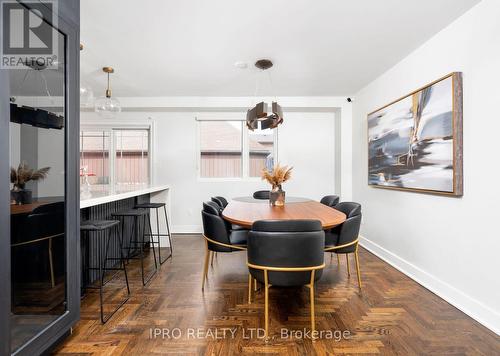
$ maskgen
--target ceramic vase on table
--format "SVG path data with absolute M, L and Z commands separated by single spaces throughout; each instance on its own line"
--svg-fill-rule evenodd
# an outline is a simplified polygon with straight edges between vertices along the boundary
M 270 192 L 269 201 L 270 199 L 270 204 L 273 206 L 284 206 L 285 202 L 285 191 L 282 190 L 281 185 L 274 187 L 273 188 Z
M 16 202 L 14 203 L 19 205 L 26 204 L 31 204 L 32 202 L 32 191 L 30 190 L 25 189 L 21 189 L 19 190 L 11 190 L 11 201 L 12 201 Z

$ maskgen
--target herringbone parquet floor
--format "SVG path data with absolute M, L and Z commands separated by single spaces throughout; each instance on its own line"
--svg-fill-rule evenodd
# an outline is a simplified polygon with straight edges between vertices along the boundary
M 362 248 L 360 255 L 363 289 L 359 292 L 354 271 L 348 279 L 344 255 L 338 267 L 336 258 L 327 257 L 327 267 L 316 289 L 316 314 L 318 331 L 324 331 L 322 338 L 314 342 L 297 334 L 290 338 L 291 330 L 300 331 L 309 330 L 309 298 L 307 289 L 270 289 L 270 310 L 273 339 L 266 343 L 254 329 L 263 328 L 264 304 L 263 293 L 258 293 L 251 304 L 247 303 L 247 270 L 245 266 L 245 253 L 220 254 L 209 272 L 209 281 L 203 294 L 201 290 L 201 279 L 204 250 L 202 236 L 185 236 L 174 238 L 174 258 L 162 266 L 161 270 L 148 286 L 142 287 L 136 262 L 129 264 L 132 295 L 127 304 L 105 325 L 100 324 L 98 311 L 99 306 L 97 293 L 88 294 L 82 302 L 81 320 L 76 326 L 72 335 L 55 349 L 57 354 L 127 355 L 169 354 L 176 355 L 239 355 L 243 354 L 328 355 L 500 355 L 500 338 L 449 304 Z M 118 280 L 109 284 L 107 303 L 118 302 L 121 295 L 114 287 L 119 287 Z

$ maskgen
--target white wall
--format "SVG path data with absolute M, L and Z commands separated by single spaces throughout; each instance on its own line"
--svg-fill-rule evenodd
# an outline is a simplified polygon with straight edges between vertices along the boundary
M 210 181 L 198 179 L 197 163 L 198 157 L 197 126 L 196 118 L 201 111 L 210 112 L 209 116 L 242 117 L 246 114 L 244 109 L 254 99 L 244 98 L 121 98 L 122 105 L 127 109 L 114 121 L 119 122 L 136 122 L 150 118 L 154 123 L 154 183 L 171 185 L 171 218 L 174 232 L 201 232 L 201 203 L 215 195 L 221 195 L 227 197 L 246 196 L 259 189 L 269 189 L 267 184 L 258 179 L 228 181 Z M 281 163 L 294 166 L 294 178 L 283 187 L 289 195 L 304 196 L 318 199 L 327 194 L 340 194 L 345 201 L 351 199 L 351 115 L 351 105 L 342 98 L 290 98 L 279 100 L 285 108 L 285 121 L 278 131 L 278 158 Z M 81 112 L 81 123 L 103 122 L 93 112 Z M 336 130 L 342 141 L 339 148 L 335 140 Z M 298 140 L 302 136 L 306 138 L 306 145 Z M 335 165 L 342 168 L 335 171 Z
M 18 167 L 21 161 L 21 125 L 15 123 L 9 122 L 10 130 L 10 166 L 16 168 Z
M 65 167 L 64 134 L 64 130 L 48 129 L 38 129 L 38 168 L 47 167 L 51 167 L 47 178 L 39 182 L 38 183 L 38 196 L 43 197 L 57 197 L 64 196 L 65 192 L 64 180 L 65 178 L 64 174 Z
M 336 171 L 340 171 L 340 166 L 335 166 L 341 162 L 336 162 L 336 148 L 337 134 L 335 130 L 335 113 L 297 113 L 286 113 L 286 124 L 281 125 L 278 130 L 278 156 L 280 163 L 293 166 L 292 179 L 284 184 L 283 188 L 289 196 L 303 196 L 318 200 L 328 194 L 335 194 L 340 195 L 340 182 L 336 182 Z M 265 189 L 269 189 L 268 185 L 264 182 L 259 185 Z
M 496 332 L 500 334 L 500 234 L 498 230 L 500 193 L 499 186 L 500 162 L 497 156 L 500 128 L 498 105 L 500 98 L 500 2 L 496 0 L 484 0 L 478 4 L 391 69 L 356 94 L 353 111 L 353 199 L 363 205 L 363 245 L 394 265 L 442 297 Z M 463 71 L 464 112 L 463 116 L 464 146 L 464 197 L 454 198 L 371 188 L 367 184 L 367 147 L 366 132 L 367 113 L 438 78 L 453 71 Z

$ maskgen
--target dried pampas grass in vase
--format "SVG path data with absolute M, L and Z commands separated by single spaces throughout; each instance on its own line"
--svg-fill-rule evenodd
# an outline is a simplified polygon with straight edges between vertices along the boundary
M 283 206 L 285 202 L 285 193 L 282 189 L 282 184 L 287 181 L 291 178 L 291 172 L 294 167 L 282 166 L 278 163 L 273 169 L 274 170 L 270 171 L 265 168 L 262 170 L 262 174 L 261 176 L 262 180 L 266 180 L 272 187 L 270 194 L 270 204 L 274 206 Z
M 11 202 L 15 202 L 17 204 L 30 204 L 32 201 L 32 191 L 27 189 L 26 188 L 26 184 L 30 181 L 41 181 L 47 177 L 50 169 L 50 167 L 45 167 L 37 170 L 29 168 L 29 166 L 24 161 L 19 164 L 17 169 L 11 167 L 10 174 L 10 180 L 13 185 L 13 189 L 11 191 Z

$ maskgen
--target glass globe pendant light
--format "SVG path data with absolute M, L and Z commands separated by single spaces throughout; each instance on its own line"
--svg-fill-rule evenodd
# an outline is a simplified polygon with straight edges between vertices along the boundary
M 95 106 L 94 101 L 94 93 L 91 87 L 83 83 L 80 87 L 80 107 L 83 108 L 90 109 Z
M 112 98 L 112 93 L 110 87 L 110 74 L 115 72 L 112 67 L 102 67 L 103 72 L 107 73 L 107 88 L 105 92 L 105 96 L 99 97 L 95 102 L 95 112 L 100 116 L 106 119 L 110 119 L 116 117 L 117 114 L 121 112 L 121 107 L 120 103 L 116 98 Z
M 80 108 L 87 109 L 91 109 L 95 107 L 95 101 L 94 92 L 91 86 L 85 83 L 81 80 L 80 83 Z M 84 51 L 84 45 L 80 43 L 80 51 Z

